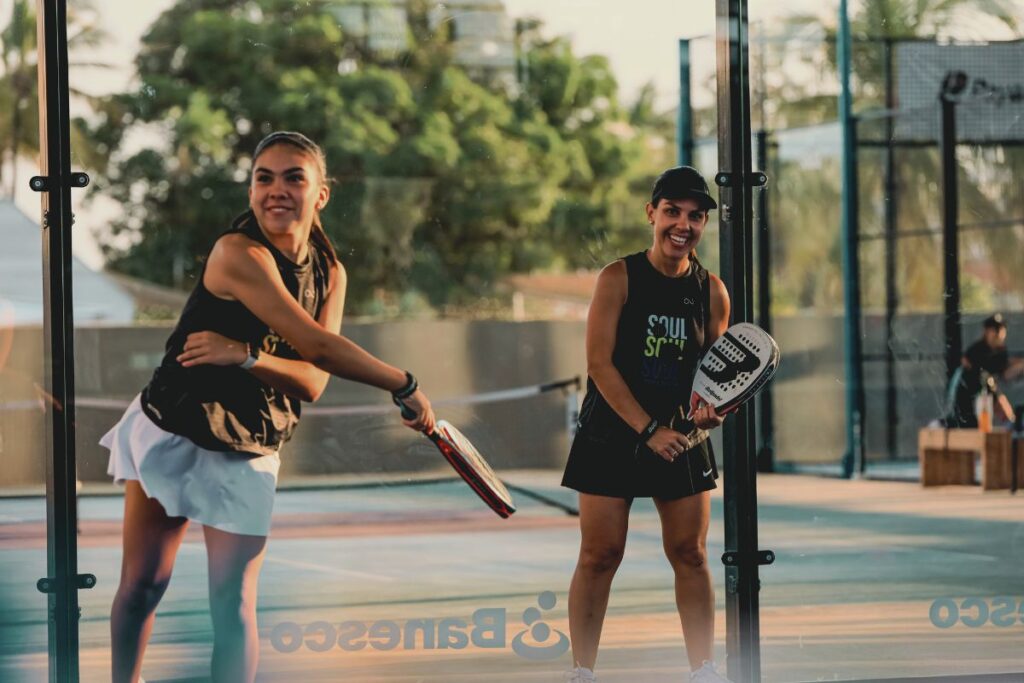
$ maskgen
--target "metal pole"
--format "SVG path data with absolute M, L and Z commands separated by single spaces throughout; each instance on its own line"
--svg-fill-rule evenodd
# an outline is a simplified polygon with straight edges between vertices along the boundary
M 751 321 L 753 317 L 753 244 L 752 187 L 765 184 L 765 174 L 751 172 L 751 144 L 749 58 L 747 0 L 716 0 L 717 26 L 717 63 L 719 167 L 715 180 L 720 189 L 720 232 L 721 276 L 731 296 L 733 321 Z M 729 678 L 737 683 L 760 682 L 759 565 L 772 563 L 774 556 L 770 551 L 758 551 L 754 411 L 745 406 L 723 424 L 725 529 L 726 601 L 727 661 Z
M 895 130 L 893 113 L 896 105 L 893 78 L 893 39 L 885 38 L 884 45 L 885 106 L 889 113 L 886 119 L 886 133 L 884 193 L 885 267 L 885 359 L 886 395 L 885 399 L 886 413 L 886 444 L 889 460 L 898 459 L 898 431 L 899 419 L 895 372 L 895 358 L 893 345 L 896 313 L 898 306 L 896 278 L 897 252 L 897 210 L 898 188 L 896 176 L 894 138 Z
M 771 309 L 771 254 L 770 223 L 767 185 L 757 193 L 756 229 L 757 243 L 757 277 L 758 323 L 761 328 L 770 333 L 772 328 Z M 770 383 L 761 392 L 758 398 L 759 436 L 759 445 L 757 453 L 757 467 L 759 472 L 772 472 L 774 468 L 774 433 L 772 388 Z M 758 167 L 765 173 L 769 167 L 768 150 L 768 132 L 762 129 L 754 133 Z
M 861 337 L 860 333 L 861 309 L 859 286 L 859 260 L 857 232 L 857 203 L 858 199 L 856 157 L 856 122 L 852 113 L 852 95 L 850 85 L 851 61 L 850 30 L 846 0 L 840 0 L 838 50 L 841 89 L 839 101 L 840 121 L 842 125 L 842 186 L 841 193 L 842 215 L 841 222 L 845 315 L 844 319 L 847 431 L 847 448 L 843 460 L 843 474 L 847 479 L 864 470 L 864 458 L 862 434 L 863 422 L 863 385 Z
M 677 120 L 677 157 L 679 165 L 693 166 L 693 125 L 691 91 L 691 72 L 690 39 L 679 39 L 679 68 L 680 90 Z
M 961 299 L 959 277 L 958 218 L 958 187 L 956 151 L 956 103 L 944 94 L 941 98 L 941 138 L 943 217 L 944 286 L 945 314 L 944 320 L 947 375 L 947 385 L 960 364 L 962 352 L 961 329 Z
M 66 15 L 66 0 L 40 0 L 37 6 L 37 27 L 39 59 L 40 176 L 31 178 L 30 187 L 41 194 L 44 315 L 44 347 L 50 350 L 50 362 L 45 365 L 45 388 L 49 395 L 47 411 L 51 426 L 46 436 L 47 444 L 47 576 L 37 581 L 37 588 L 48 595 L 48 626 L 49 682 L 54 683 L 76 683 L 79 678 L 79 608 L 77 590 L 95 585 L 95 576 L 78 574 L 77 559 L 76 462 L 75 458 L 73 318 L 72 314 L 71 187 L 85 187 L 89 179 L 83 174 L 73 174 L 70 169 L 70 132 Z

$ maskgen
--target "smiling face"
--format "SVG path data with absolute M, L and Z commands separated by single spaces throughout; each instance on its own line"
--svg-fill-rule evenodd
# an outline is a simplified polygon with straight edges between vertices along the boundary
M 314 159 L 307 153 L 289 144 L 280 143 L 264 149 L 254 161 L 254 167 L 249 188 L 249 202 L 259 224 L 269 235 L 282 235 L 290 233 L 307 237 L 316 214 L 326 203 L 329 197 L 329 189 Z
M 708 212 L 694 199 L 660 199 L 655 207 L 651 202 L 646 206 L 648 218 L 654 229 L 654 239 L 653 248 L 671 260 L 680 260 L 687 257 L 700 241 L 708 220 Z

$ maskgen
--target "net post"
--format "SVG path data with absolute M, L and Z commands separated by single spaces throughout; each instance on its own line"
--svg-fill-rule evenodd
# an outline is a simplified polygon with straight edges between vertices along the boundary
M 566 429 L 568 440 L 568 445 L 570 448 L 575 437 L 578 424 L 579 414 L 579 395 L 581 387 L 580 378 L 576 377 L 575 382 L 566 387 Z

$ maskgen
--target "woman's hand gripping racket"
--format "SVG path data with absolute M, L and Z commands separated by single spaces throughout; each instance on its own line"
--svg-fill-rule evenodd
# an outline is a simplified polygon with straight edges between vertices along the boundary
M 426 434 L 437 447 L 445 458 L 462 478 L 494 512 L 503 518 L 507 518 L 516 511 L 512 498 L 505 486 L 483 457 L 461 432 L 445 420 L 438 420 L 434 430 Z M 400 408 L 404 419 L 414 419 L 416 415 L 411 409 L 396 397 L 395 402 Z
M 761 390 L 774 375 L 778 366 L 780 355 L 779 349 L 774 339 L 760 327 L 749 323 L 738 323 L 731 326 L 712 345 L 704 355 L 695 376 L 686 419 L 690 421 L 700 407 L 710 405 L 718 415 L 724 415 L 737 409 Z M 691 447 L 707 439 L 710 434 L 709 430 L 695 428 L 686 435 Z M 670 426 L 674 429 L 675 415 Z

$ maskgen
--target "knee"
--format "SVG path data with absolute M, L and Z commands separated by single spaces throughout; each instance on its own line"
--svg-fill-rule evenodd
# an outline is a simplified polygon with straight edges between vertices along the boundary
M 690 572 L 707 570 L 707 551 L 704 543 L 697 541 L 683 541 L 665 545 L 666 556 L 673 567 L 676 571 Z
M 120 605 L 122 609 L 138 614 L 147 614 L 152 612 L 156 609 L 170 582 L 170 577 L 137 576 L 123 579 L 118 589 L 116 604 Z
M 607 546 L 583 548 L 580 553 L 579 564 L 580 569 L 590 574 L 605 574 L 615 572 L 622 561 L 624 550 L 623 546 L 611 545 Z
M 255 596 L 250 594 L 243 585 L 237 582 L 228 582 L 217 585 L 211 586 L 210 592 L 211 612 L 216 622 L 238 624 L 246 621 L 250 615 L 255 613 L 256 602 Z

